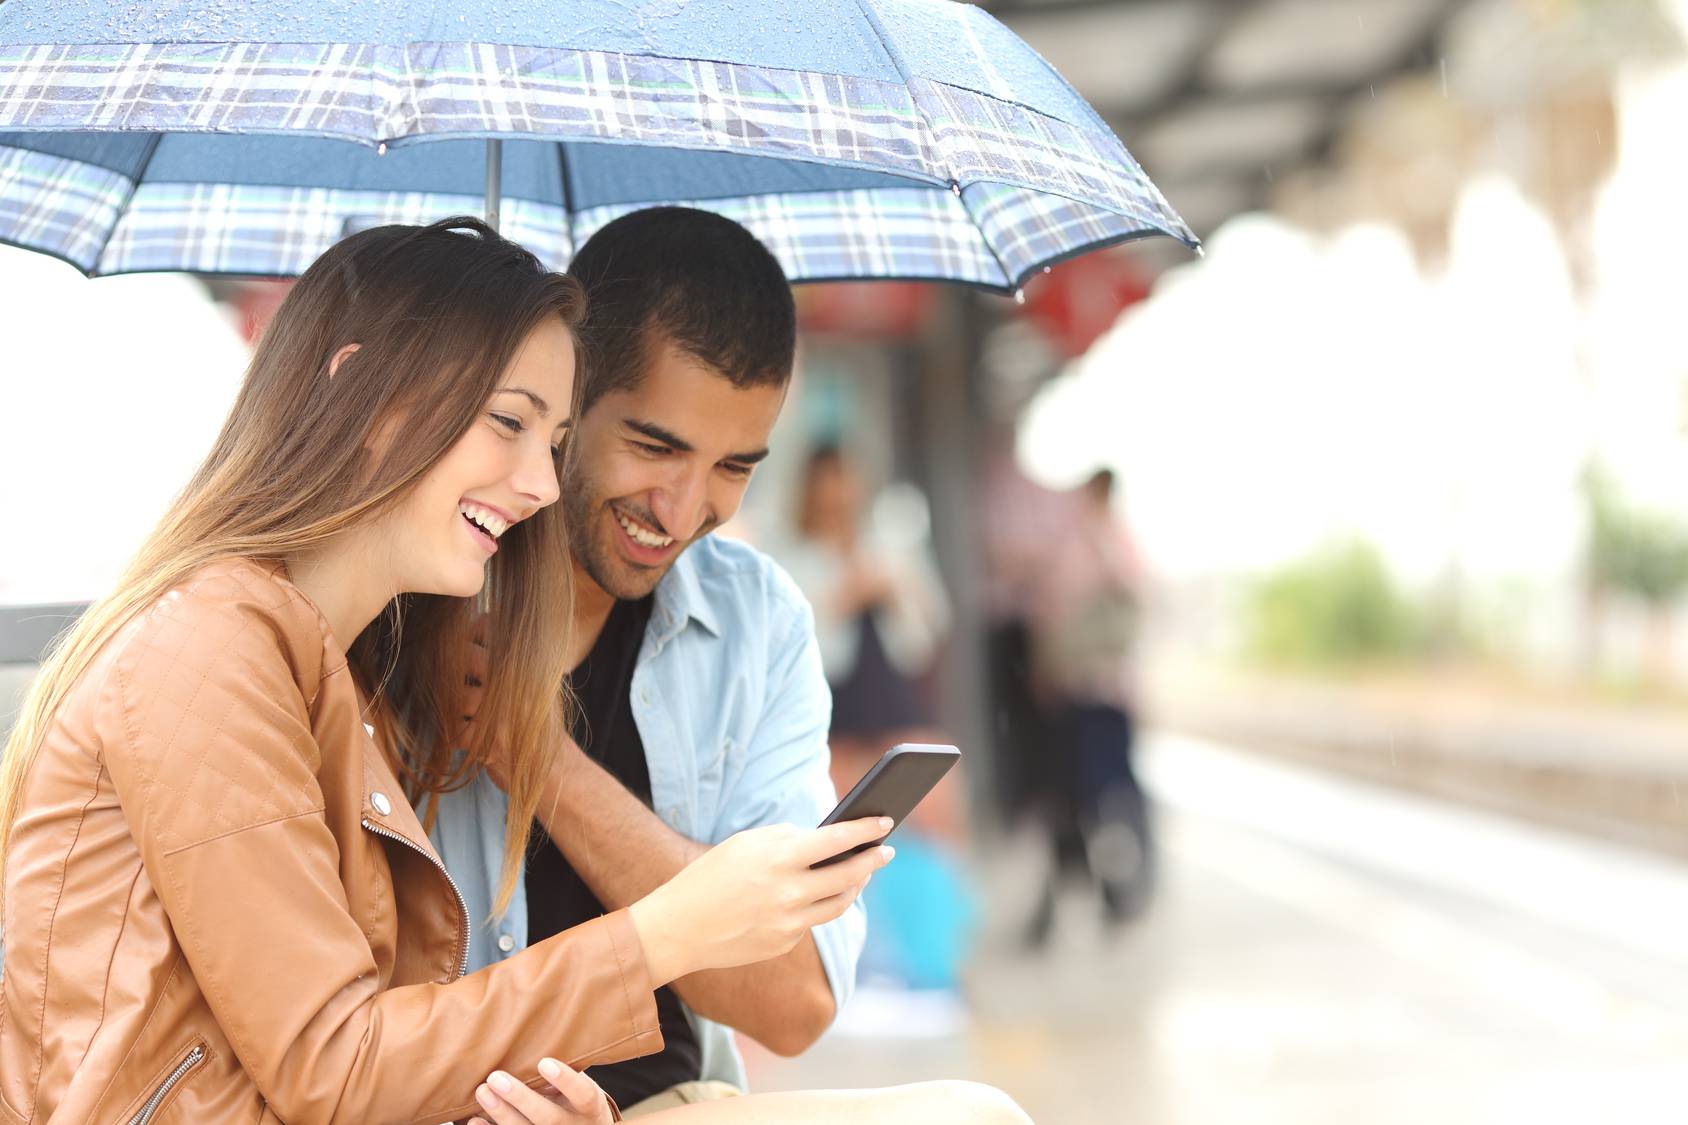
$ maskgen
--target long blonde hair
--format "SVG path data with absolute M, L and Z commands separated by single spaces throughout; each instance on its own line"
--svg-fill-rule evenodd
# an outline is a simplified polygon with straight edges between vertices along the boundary
M 525 338 L 548 316 L 576 329 L 584 310 L 584 293 L 573 279 L 546 270 L 533 255 L 470 217 L 421 226 L 384 226 L 352 235 L 328 250 L 301 276 L 266 330 L 213 448 L 109 593 L 92 605 L 44 663 L 9 739 L 0 773 L 0 872 L 31 766 L 57 710 L 100 650 L 126 622 L 203 566 L 226 558 L 284 559 L 377 516 L 404 496 L 476 420 Z M 488 679 L 468 753 L 453 744 L 475 599 L 405 594 L 356 639 L 340 638 L 361 689 L 378 697 L 398 742 L 413 801 L 465 784 L 501 737 L 507 741 L 509 806 L 503 872 L 495 909 L 502 912 L 510 897 L 538 800 L 546 757 L 567 730 L 562 693 L 572 615 L 572 579 L 560 508 L 554 504 L 512 528 L 501 539 L 481 600 L 488 615 Z M 333 356 L 354 342 L 360 345 L 328 376 Z

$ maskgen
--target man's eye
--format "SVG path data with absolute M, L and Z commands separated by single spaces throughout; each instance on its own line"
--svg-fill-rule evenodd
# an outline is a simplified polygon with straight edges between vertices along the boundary
M 655 455 L 663 455 L 669 452 L 669 446 L 640 442 L 635 442 L 636 447 L 644 452 Z
M 750 475 L 752 471 L 753 466 L 738 463 L 726 462 L 721 466 L 728 474 L 737 477 L 746 477 Z

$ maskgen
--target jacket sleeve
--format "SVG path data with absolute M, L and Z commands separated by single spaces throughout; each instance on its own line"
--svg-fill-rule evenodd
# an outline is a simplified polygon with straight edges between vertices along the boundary
M 305 692 L 318 682 L 308 656 L 289 648 L 289 630 L 273 605 L 196 602 L 191 593 L 130 645 L 108 682 L 106 759 L 147 876 L 166 910 L 192 973 L 246 1072 L 281 1119 L 304 1122 L 441 1122 L 474 1114 L 473 1089 L 496 1067 L 532 1081 L 538 1059 L 549 1054 L 581 1066 L 645 1054 L 662 1046 L 650 983 L 636 932 L 625 910 L 574 928 L 490 969 L 452 982 L 379 989 L 369 940 L 350 911 L 318 776 L 322 759 L 311 729 Z

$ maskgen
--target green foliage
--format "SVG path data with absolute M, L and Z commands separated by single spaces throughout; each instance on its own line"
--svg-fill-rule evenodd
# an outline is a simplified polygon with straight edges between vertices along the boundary
M 1247 648 L 1254 658 L 1270 664 L 1319 666 L 1378 661 L 1408 654 L 1415 649 L 1420 631 L 1415 608 L 1397 591 L 1376 548 L 1357 541 L 1331 545 L 1266 577 L 1251 592 L 1248 604 Z
M 1631 593 L 1656 608 L 1675 601 L 1688 586 L 1688 528 L 1679 518 L 1631 506 L 1621 498 L 1607 476 L 1597 468 L 1588 472 L 1583 485 L 1590 515 L 1589 554 L 1591 576 L 1596 586 Z

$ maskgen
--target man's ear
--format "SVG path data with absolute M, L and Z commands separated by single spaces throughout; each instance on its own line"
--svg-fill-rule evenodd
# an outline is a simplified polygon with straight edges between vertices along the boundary
M 352 343 L 344 346 L 335 353 L 331 359 L 328 373 L 330 380 L 335 377 L 344 358 L 361 349 L 361 343 Z

